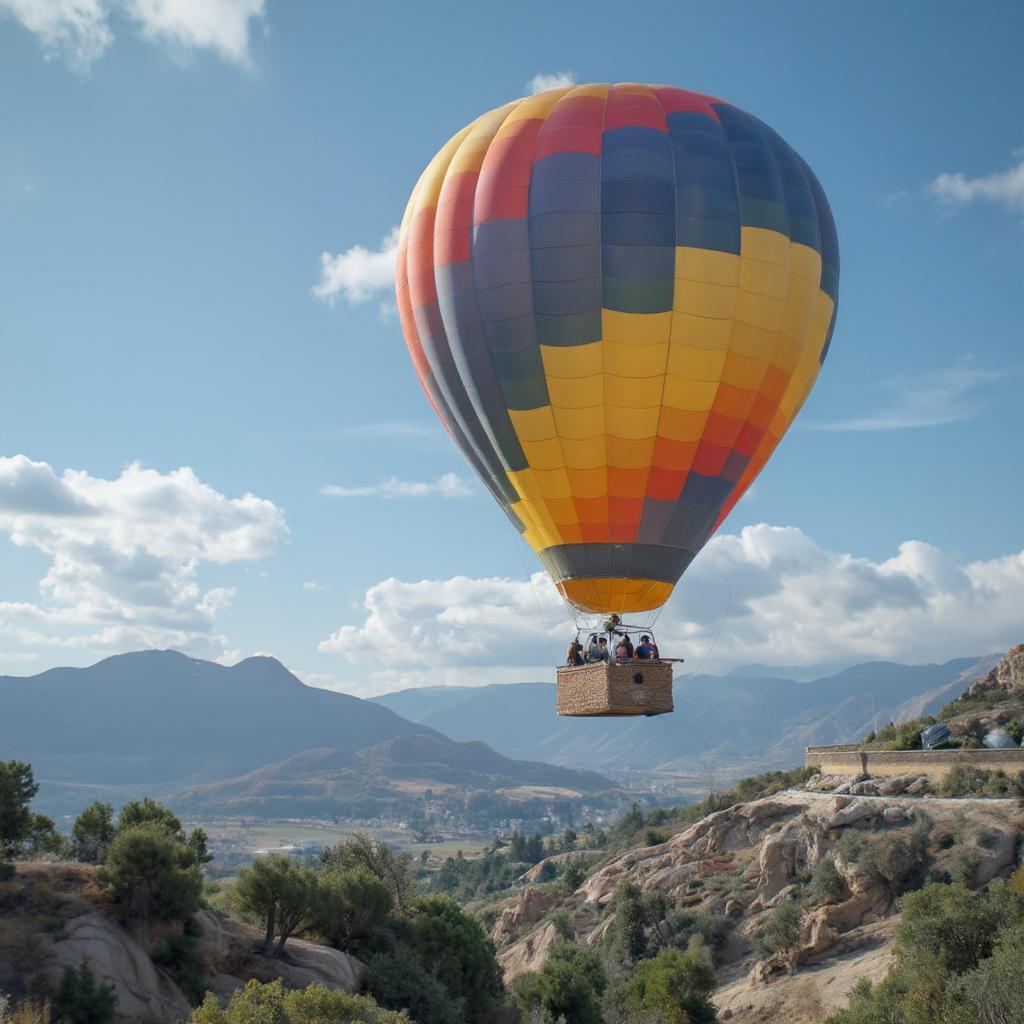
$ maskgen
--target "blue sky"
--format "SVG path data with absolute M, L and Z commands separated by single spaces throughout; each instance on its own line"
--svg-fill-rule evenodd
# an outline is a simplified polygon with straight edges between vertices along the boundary
M 673 641 L 712 672 L 748 661 L 811 662 L 882 656 L 916 660 L 983 652 L 1019 641 L 1024 592 L 1020 289 L 1024 259 L 1023 10 L 1015 4 L 644 4 L 627 17 L 593 4 L 352 5 L 215 0 L 197 10 L 171 0 L 158 13 L 138 0 L 100 0 L 85 9 L 66 0 L 0 0 L 0 342 L 0 672 L 26 673 L 143 646 L 174 646 L 227 661 L 259 651 L 273 653 L 311 681 L 361 692 L 434 681 L 497 681 L 551 674 L 536 603 L 560 648 L 563 619 L 532 558 L 475 482 L 429 410 L 410 366 L 377 251 L 400 218 L 410 187 L 435 150 L 474 115 L 524 93 L 536 74 L 670 83 L 718 95 L 768 121 L 808 160 L 825 187 L 838 223 L 842 260 L 839 321 L 827 365 L 795 428 L 684 583 L 662 622 Z M 348 291 L 321 279 L 321 252 L 348 274 Z M 321 494 L 324 487 L 373 491 L 386 480 L 388 494 Z

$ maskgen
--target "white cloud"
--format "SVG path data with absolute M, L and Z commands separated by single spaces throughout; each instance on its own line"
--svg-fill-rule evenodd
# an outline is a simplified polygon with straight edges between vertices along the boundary
M 358 244 L 341 253 L 333 255 L 325 250 L 320 257 L 320 279 L 312 289 L 312 295 L 331 303 L 342 294 L 350 303 L 360 303 L 368 300 L 381 291 L 393 288 L 399 231 L 399 227 L 394 227 L 383 240 L 379 248 L 374 251 Z
M 303 588 L 306 590 L 316 592 L 323 592 L 328 590 L 327 585 L 316 581 L 307 581 L 303 583 Z
M 221 565 L 264 557 L 287 529 L 282 513 L 273 503 L 250 494 L 230 499 L 200 481 L 187 466 L 166 474 L 132 463 L 115 479 L 98 478 L 74 469 L 58 476 L 49 465 L 20 456 L 0 459 L 0 529 L 18 546 L 36 549 L 51 558 L 50 568 L 39 584 L 39 601 L 0 601 L 0 631 L 21 641 L 25 647 L 52 646 L 100 650 L 171 646 L 195 653 L 220 654 L 225 640 L 213 632 L 216 616 L 232 598 L 232 588 L 217 586 L 201 589 L 196 577 L 203 563 Z
M 816 429 L 850 431 L 877 431 L 928 427 L 961 421 L 972 417 L 976 410 L 970 398 L 973 392 L 1004 376 L 1003 372 L 961 368 L 953 368 L 924 374 L 917 378 L 893 378 L 883 383 L 894 394 L 890 400 L 863 417 L 809 425 Z
M 141 35 L 148 40 L 169 45 L 180 50 L 211 49 L 226 61 L 246 65 L 249 60 L 249 36 L 250 22 L 264 18 L 264 0 L 120 0 L 128 16 L 136 22 Z
M 558 88 L 566 88 L 576 83 L 576 73 L 566 71 L 551 73 L 539 73 L 533 76 L 526 85 L 527 93 L 534 94 Z
M 47 59 L 59 54 L 65 54 L 74 68 L 83 70 L 100 57 L 114 39 L 107 22 L 107 5 L 100 0 L 0 0 L 0 11 L 14 17 L 29 31 L 38 37 Z
M 407 481 L 392 477 L 373 485 L 349 487 L 328 485 L 321 488 L 320 494 L 335 497 L 372 497 L 395 498 L 420 497 L 436 495 L 446 498 L 455 498 L 472 496 L 475 492 L 470 481 L 453 473 L 446 473 L 433 482 L 423 482 Z
M 1024 160 L 1004 171 L 972 178 L 960 173 L 943 173 L 924 186 L 924 192 L 947 206 L 960 207 L 976 202 L 988 202 L 1003 205 L 1012 212 L 1024 213 Z
M 1024 639 L 1024 552 L 962 565 L 954 556 L 921 541 L 906 541 L 891 558 L 880 561 L 826 550 L 800 530 L 760 524 L 718 539 L 694 562 L 656 624 L 661 652 L 688 659 L 680 671 L 722 673 L 743 664 L 805 665 L 876 659 L 923 663 L 1002 650 Z M 320 649 L 361 667 L 355 689 L 369 693 L 418 685 L 520 681 L 551 678 L 551 660 L 559 661 L 576 628 L 545 574 L 537 572 L 531 580 L 455 578 L 414 582 L 386 579 L 367 590 L 362 623 L 342 626 L 320 644 Z
M 0 12 L 12 16 L 39 39 L 46 57 L 64 56 L 75 70 L 86 71 L 115 40 L 110 22 L 119 18 L 126 19 L 143 38 L 181 52 L 209 48 L 224 60 L 244 65 L 249 62 L 249 25 L 265 15 L 264 0 L 0 0 Z

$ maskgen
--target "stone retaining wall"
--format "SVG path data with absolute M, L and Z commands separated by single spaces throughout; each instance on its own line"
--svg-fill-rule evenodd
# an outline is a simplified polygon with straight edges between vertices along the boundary
M 807 747 L 805 755 L 805 766 L 818 766 L 822 774 L 852 775 L 865 774 L 875 777 L 893 776 L 913 773 L 924 774 L 934 781 L 941 781 L 957 763 L 988 770 L 1000 769 L 1011 775 L 1024 771 L 1024 749 L 957 749 L 926 751 L 862 751 L 855 745 L 845 745 Z

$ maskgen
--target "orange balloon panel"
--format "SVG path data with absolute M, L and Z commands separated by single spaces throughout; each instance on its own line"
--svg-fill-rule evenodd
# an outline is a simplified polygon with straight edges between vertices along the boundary
M 665 86 L 597 84 L 553 89 L 489 112 L 454 136 L 428 165 L 411 196 L 400 233 L 396 287 L 404 335 L 427 395 L 452 437 L 538 555 L 565 597 L 580 608 L 597 612 L 648 610 L 664 604 L 681 575 L 766 462 L 804 402 L 827 352 L 835 320 L 838 280 L 838 240 L 827 200 L 810 168 L 776 133 L 754 117 L 716 98 Z

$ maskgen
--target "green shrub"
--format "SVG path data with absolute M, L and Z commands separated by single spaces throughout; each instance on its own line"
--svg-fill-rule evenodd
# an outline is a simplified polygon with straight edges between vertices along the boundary
M 571 921 L 571 916 L 568 910 L 564 909 L 557 909 L 550 912 L 546 915 L 546 919 L 549 923 L 553 924 L 558 935 L 561 939 L 569 940 L 573 938 L 573 931 Z
M 932 883 L 900 900 L 904 916 L 897 930 L 894 948 L 897 963 L 884 980 L 873 988 L 863 981 L 852 990 L 849 1008 L 829 1018 L 827 1024 L 1005 1024 L 1016 1024 L 1024 1018 L 1020 1008 L 1020 993 L 1024 978 L 1024 894 L 1017 894 L 1010 883 L 994 883 L 986 893 L 975 893 L 961 885 Z
M 202 978 L 203 968 L 200 943 L 201 930 L 193 918 L 185 922 L 182 934 L 168 935 L 152 954 L 153 962 L 167 970 L 194 1004 L 202 1000 L 204 991 Z
M 1004 726 L 1005 730 L 1018 745 L 1024 740 L 1024 717 L 1018 716 L 1007 722 Z
M 194 1011 L 190 1019 L 193 1024 L 356 1024 L 413 1024 L 406 1014 L 384 1010 L 370 997 L 329 990 L 315 982 L 304 989 L 285 992 L 281 980 L 265 983 L 252 979 L 242 988 L 232 993 L 227 1008 L 221 1009 L 214 994 L 209 993 L 200 1008 Z
M 955 797 L 972 796 L 997 797 L 1017 797 L 1024 796 L 1024 771 L 1011 778 L 1003 770 L 988 770 L 965 764 L 958 764 L 953 767 L 940 784 L 939 791 L 943 796 Z
M 553 1022 L 563 1018 L 576 1024 L 601 1024 L 601 996 L 605 990 L 606 980 L 600 960 L 596 954 L 562 941 L 552 946 L 548 960 L 538 972 L 520 977 L 513 987 L 513 997 L 524 1021 L 532 1021 L 535 1013 L 543 1020 Z
M 730 933 L 735 926 L 736 921 L 724 915 L 700 911 L 673 911 L 668 914 L 666 920 L 671 934 L 670 945 L 682 949 L 688 949 L 694 938 L 698 938 L 717 956 L 726 945 Z
M 201 874 L 195 865 L 192 852 L 158 822 L 151 821 L 139 826 L 120 830 L 110 847 L 103 873 L 103 879 L 113 899 L 121 904 L 129 918 L 144 923 L 154 920 L 187 920 L 198 910 L 202 886 Z
M 109 1024 L 113 1019 L 116 1002 L 114 986 L 107 984 L 98 984 L 89 965 L 83 960 L 77 970 L 69 966 L 64 969 L 63 975 L 52 1005 L 55 1020 L 65 1020 L 70 1024 Z
M 813 901 L 820 903 L 836 903 L 845 895 L 846 886 L 832 856 L 821 857 L 815 868 L 809 886 L 809 894 Z
M 390 916 L 393 903 L 391 892 L 381 880 L 364 869 L 344 870 L 333 868 L 320 872 L 316 877 L 316 895 L 310 918 L 313 929 L 334 947 L 360 955 L 374 951 L 374 938 Z
M 617 888 L 611 902 L 611 908 L 615 916 L 604 936 L 602 944 L 608 954 L 616 964 L 623 965 L 633 963 L 645 956 L 647 951 L 647 941 L 644 927 L 646 923 L 640 890 L 632 883 L 622 883 Z
M 980 860 L 977 854 L 967 846 L 959 845 L 953 849 L 947 860 L 947 871 L 951 882 L 960 884 L 970 888 L 976 875 Z
M 798 902 L 788 901 L 780 904 L 773 910 L 754 945 L 757 956 L 763 959 L 776 955 L 787 953 L 794 949 L 800 944 L 802 912 Z
M 903 917 L 897 933 L 895 949 L 903 962 L 927 968 L 938 967 L 947 971 L 958 973 L 975 967 L 979 961 L 990 954 L 995 933 L 1005 917 L 1003 912 L 993 901 L 958 884 L 944 885 L 933 883 L 903 897 L 901 903 Z
M 709 999 L 715 988 L 714 971 L 700 957 L 689 955 L 677 949 L 664 949 L 654 958 L 640 961 L 629 978 L 608 991 L 604 1001 L 605 1020 L 625 1024 L 645 1024 L 655 1020 L 661 1024 L 715 1024 L 717 1012 Z
M 81 812 L 72 826 L 72 856 L 83 863 L 100 864 L 105 860 L 108 850 L 116 835 L 117 827 L 114 822 L 112 805 L 108 803 L 96 801 Z
M 562 884 L 565 891 L 570 894 L 574 892 L 582 885 L 586 878 L 586 869 L 581 859 L 573 859 L 566 863 L 562 873 Z
M 858 829 L 850 828 L 844 832 L 835 849 L 845 863 L 856 864 L 875 880 L 884 884 L 895 895 L 918 884 L 923 880 L 928 866 L 927 847 L 930 822 L 923 815 L 916 825 L 910 837 L 883 834 L 874 837 Z
M 981 961 L 976 969 L 965 974 L 954 980 L 947 991 L 945 1003 L 945 1016 L 949 1024 L 977 1024 L 981 1022 L 1005 1021 L 1014 1024 L 1024 1019 L 1021 1002 L 1024 989 L 1024 927 L 1019 926 L 1002 932 L 996 942 L 991 956 Z
M 470 1024 L 483 1018 L 505 992 L 493 945 L 487 937 L 478 921 L 449 898 L 438 896 L 426 896 L 416 900 L 408 924 L 406 942 L 429 973 L 444 985 L 454 1000 L 460 1000 L 464 1008 L 464 1018 Z M 423 1024 L 416 1016 L 417 1024 Z
M 545 860 L 540 866 L 537 878 L 538 882 L 543 883 L 553 880 L 557 875 L 557 866 L 550 860 Z
M 367 991 L 381 1005 L 406 1011 L 416 1024 L 461 1024 L 463 1019 L 458 1001 L 441 982 L 430 974 L 412 951 L 401 946 L 393 952 L 375 955 L 368 963 L 364 983 Z

